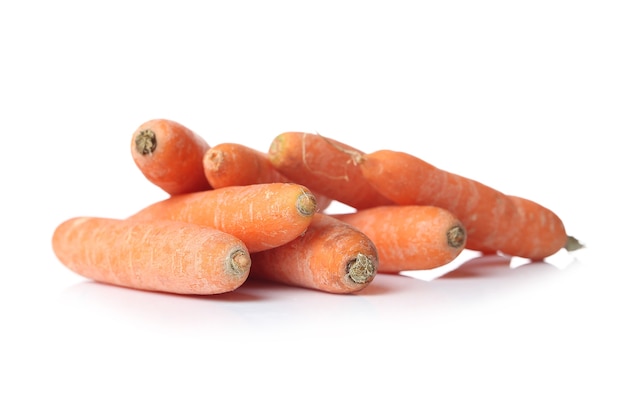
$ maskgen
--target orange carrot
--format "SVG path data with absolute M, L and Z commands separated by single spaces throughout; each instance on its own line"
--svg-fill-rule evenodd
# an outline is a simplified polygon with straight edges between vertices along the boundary
M 331 198 L 354 208 L 359 209 L 392 204 L 390 200 L 385 197 L 371 186 L 364 178 L 359 168 L 343 150 L 349 149 L 355 152 L 359 151 L 347 145 L 320 135 L 301 132 L 285 132 L 276 137 L 272 142 L 268 154 L 271 162 L 282 174 L 296 182 L 302 184 Z
M 203 163 L 205 175 L 213 188 L 221 188 L 226 186 L 255 184 L 277 182 L 295 182 L 280 173 L 270 162 L 267 154 L 256 149 L 237 143 L 224 142 L 214 145 L 204 154 Z M 311 189 L 316 198 L 318 210 L 325 210 L 333 200 Z
M 474 180 L 442 170 L 408 153 L 389 150 L 381 150 L 363 155 L 353 155 L 364 175 L 371 184 L 389 199 L 400 205 L 431 205 L 441 207 L 448 210 L 462 222 L 467 232 L 466 248 L 490 253 L 498 251 L 508 255 L 540 260 L 553 254 L 565 246 L 568 237 L 561 219 L 552 211 L 532 201 L 514 196 L 510 196 Z
M 323 213 L 316 213 L 308 229 L 299 237 L 284 245 L 268 250 L 251 254 L 252 264 L 250 275 L 251 279 L 265 279 L 285 284 L 340 294 L 355 293 L 365 288 L 374 278 L 377 272 L 378 258 L 376 247 L 366 235 L 350 225 Z
M 465 247 L 466 237 L 465 229 L 459 220 L 448 211 L 439 207 L 429 206 L 408 205 L 404 206 L 395 205 L 393 206 L 382 206 L 360 210 L 350 213 L 333 214 L 333 217 L 350 224 L 365 233 L 374 243 L 378 251 L 379 259 L 378 272 L 395 273 L 406 270 L 421 270 L 432 269 L 447 264 L 456 258 Z
M 53 250 L 59 260 L 68 268 L 78 274 L 95 281 L 142 290 L 184 294 L 217 294 L 236 290 L 248 277 L 250 265 L 249 254 L 243 242 L 233 236 L 215 229 L 182 222 L 160 221 L 145 222 L 110 218 L 86 217 L 76 217 L 63 222 L 54 231 L 52 241 Z
M 150 221 L 164 219 L 183 221 L 211 227 L 230 233 L 243 241 L 250 252 L 269 249 L 286 243 L 298 236 L 308 227 L 316 210 L 315 197 L 306 187 L 291 183 L 267 183 L 242 186 L 233 186 L 172 196 L 145 207 L 129 218 Z
M 211 188 L 204 174 L 202 163 L 202 159 L 205 153 L 210 147 L 204 139 L 188 128 L 174 121 L 163 119 L 154 119 L 143 123 L 137 128 L 132 137 L 131 152 L 134 161 L 144 176 L 151 182 L 171 195 L 207 190 Z

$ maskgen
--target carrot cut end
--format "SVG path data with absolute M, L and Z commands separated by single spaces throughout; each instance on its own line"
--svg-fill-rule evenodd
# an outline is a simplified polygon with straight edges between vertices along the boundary
M 296 208 L 301 215 L 305 217 L 309 217 L 313 215 L 317 210 L 317 203 L 316 199 L 314 195 L 308 191 L 303 191 L 298 197 L 296 204 Z
M 136 150 L 139 154 L 143 155 L 147 155 L 153 153 L 157 146 L 156 134 L 150 129 L 140 131 L 135 138 L 135 144 Z
M 251 264 L 251 259 L 249 255 L 246 251 L 239 249 L 233 251 L 230 255 L 228 259 L 227 270 L 228 273 L 235 276 L 240 276 L 248 272 L 250 268 Z
M 224 152 L 220 150 L 212 150 L 212 149 L 207 152 L 205 159 L 205 166 L 207 170 L 212 171 L 218 171 L 224 160 Z
M 367 283 L 373 279 L 376 274 L 376 267 L 373 261 L 368 257 L 360 253 L 358 253 L 353 261 L 349 262 L 347 266 L 347 277 L 353 282 L 357 284 L 363 284 Z
M 460 225 L 456 225 L 452 227 L 447 231 L 447 242 L 449 246 L 456 249 L 460 248 L 464 246 L 466 242 L 466 233 L 465 228 Z

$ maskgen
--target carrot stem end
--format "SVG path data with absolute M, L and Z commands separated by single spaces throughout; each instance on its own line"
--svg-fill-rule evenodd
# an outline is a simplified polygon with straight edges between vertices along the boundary
M 347 266 L 347 277 L 353 282 L 357 284 L 364 284 L 371 281 L 376 274 L 376 267 L 373 261 L 365 255 L 358 253 L 356 257 L 353 261 L 349 262 Z
M 157 146 L 156 134 L 151 130 L 147 129 L 139 132 L 135 138 L 135 144 L 137 152 L 142 155 L 146 155 L 150 154 L 154 152 Z

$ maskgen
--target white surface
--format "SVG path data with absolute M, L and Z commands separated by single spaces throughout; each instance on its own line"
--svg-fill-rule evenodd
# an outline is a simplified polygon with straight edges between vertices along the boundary
M 1 283 L 0 415 L 265 415 L 467 415 L 625 415 L 624 292 L 622 196 L 625 179 L 620 144 L 626 135 L 625 15 L 618 1 L 571 2 L 550 0 L 523 2 L 379 2 L 228 2 L 228 6 L 196 6 L 197 2 L 109 2 L 98 6 L 77 2 L 3 2 L 0 6 L 0 80 L 2 216 L 3 269 Z M 317 131 L 367 151 L 384 147 L 411 152 L 440 167 L 479 180 L 505 192 L 531 198 L 553 209 L 588 248 L 572 254 L 558 254 L 551 262 L 528 264 L 497 258 L 472 259 L 454 271 L 417 274 L 420 278 L 380 275 L 361 295 L 339 296 L 283 286 L 248 283 L 232 294 L 212 297 L 183 297 L 139 292 L 92 283 L 71 273 L 56 260 L 50 246 L 51 231 L 64 219 L 77 215 L 122 217 L 164 196 L 139 174 L 129 155 L 130 135 L 141 122 L 158 116 L 174 119 L 197 131 L 210 142 L 236 141 L 265 150 L 274 136 L 286 130 Z

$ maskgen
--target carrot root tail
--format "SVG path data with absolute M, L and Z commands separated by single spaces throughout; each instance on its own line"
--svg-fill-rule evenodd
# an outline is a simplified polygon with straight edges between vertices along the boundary
M 581 249 L 585 247 L 579 240 L 572 236 L 568 236 L 564 248 L 569 252 Z

